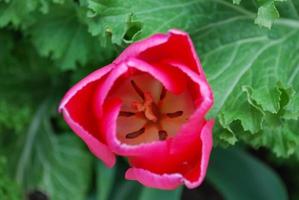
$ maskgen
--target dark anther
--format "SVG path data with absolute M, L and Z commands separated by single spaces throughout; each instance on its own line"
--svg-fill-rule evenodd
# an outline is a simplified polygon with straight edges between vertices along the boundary
M 131 80 L 131 83 L 133 87 L 139 96 L 144 100 L 145 98 L 143 91 L 138 87 L 134 80 Z
M 162 86 L 162 89 L 160 95 L 160 100 L 163 100 L 165 98 L 166 94 L 166 90 L 164 86 Z
M 126 117 L 130 117 L 135 115 L 135 113 L 134 112 L 120 111 L 119 116 Z
M 166 114 L 168 117 L 173 118 L 179 117 L 183 115 L 183 111 L 176 111 L 178 112 L 168 113 Z
M 44 193 L 38 190 L 36 190 L 29 192 L 27 195 L 27 199 L 30 200 L 47 200 L 49 199 L 47 195 Z
M 127 134 L 126 137 L 128 139 L 133 139 L 137 137 L 145 132 L 145 128 L 144 127 L 142 128 L 141 129 L 131 133 Z
M 166 131 L 162 130 L 160 130 L 159 133 L 159 140 L 164 141 L 162 140 L 166 140 L 168 135 Z

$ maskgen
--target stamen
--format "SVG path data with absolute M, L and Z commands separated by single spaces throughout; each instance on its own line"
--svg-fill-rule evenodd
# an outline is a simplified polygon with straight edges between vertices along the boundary
M 168 113 L 166 114 L 168 117 L 173 118 L 179 117 L 183 115 L 183 111 L 176 111 L 178 112 Z
M 141 129 L 131 133 L 127 134 L 126 137 L 128 139 L 133 139 L 137 137 L 145 132 L 145 128 L 144 127 L 142 128 Z
M 166 92 L 166 90 L 164 86 L 162 86 L 162 89 L 160 95 L 160 100 L 163 100 L 165 98 L 167 90 Z
M 131 80 L 131 83 L 134 89 L 140 97 L 144 100 L 145 99 L 144 92 L 139 88 L 141 87 L 138 87 L 134 80 Z
M 159 140 L 164 141 L 162 140 L 166 140 L 168 135 L 166 131 L 164 130 L 159 130 L 158 134 L 159 132 Z
M 119 116 L 124 117 L 130 117 L 136 114 L 137 113 L 125 111 L 120 111 Z

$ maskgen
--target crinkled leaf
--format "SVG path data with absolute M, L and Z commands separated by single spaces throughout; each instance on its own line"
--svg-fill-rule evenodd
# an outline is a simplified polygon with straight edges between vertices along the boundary
M 289 119 L 298 120 L 299 116 L 299 96 L 298 94 L 296 95 L 292 98 L 288 104 L 285 109 L 284 117 L 285 119 Z
M 54 0 L 50 1 L 40 0 L 6 0 L 2 1 L 0 0 L 0 27 L 3 27 L 11 23 L 14 27 L 19 27 L 20 25 L 23 29 L 24 28 L 31 24 L 35 19 L 33 15 L 36 11 L 38 12 L 47 13 L 49 9 L 49 4 L 52 2 L 57 3 L 61 3 L 65 0 Z
M 299 87 L 295 80 L 298 79 L 299 49 L 299 22 L 290 19 L 279 21 L 274 25 L 271 31 L 259 28 L 253 25 L 244 13 L 240 13 L 238 17 L 233 16 L 224 18 L 217 23 L 212 24 L 208 24 L 192 35 L 197 44 L 203 65 L 215 94 L 215 106 L 210 114 L 213 116 L 219 115 L 220 124 L 228 131 L 220 131 L 218 136 L 230 143 L 233 135 L 227 133 L 232 130 L 237 138 L 244 138 L 243 135 L 248 136 L 243 140 L 257 147 L 262 146 L 266 146 L 273 150 L 277 155 L 286 156 L 293 152 L 298 140 L 297 130 L 290 130 L 282 128 L 273 131 L 276 126 L 275 121 L 269 121 L 267 116 L 273 114 L 278 120 L 283 127 L 287 127 L 289 122 L 283 118 L 286 109 L 290 111 L 292 106 L 296 101 L 292 99 L 298 95 Z M 284 93 L 286 87 L 282 89 L 280 84 L 290 87 L 295 93 L 286 99 Z M 232 128 L 239 120 L 241 128 Z M 275 131 L 280 132 L 281 138 L 276 136 Z M 296 117 L 296 112 L 291 112 L 292 118 Z M 230 34 L 233 32 L 237 34 Z
M 48 60 L 40 58 L 37 54 L 34 49 L 28 41 L 24 40 L 20 42 L 13 42 L 13 39 L 15 32 L 2 31 L 0 34 L 0 90 L 0 133 L 8 132 L 17 132 L 21 133 L 28 124 L 36 103 L 46 96 L 48 86 L 51 84 L 50 77 L 54 71 L 51 67 L 51 64 Z M 39 66 L 48 66 L 48 68 L 43 68 Z M 25 47 L 28 51 L 22 51 Z
M 29 32 L 32 36 L 32 40 L 38 51 L 43 56 L 48 56 L 57 61 L 57 65 L 63 69 L 74 69 L 77 63 L 84 65 L 88 61 L 90 57 L 102 57 L 99 53 L 101 47 L 98 39 L 90 35 L 87 31 L 87 27 L 80 20 L 80 12 L 76 4 L 72 0 L 66 4 L 52 7 L 51 12 L 48 14 L 41 16 L 37 23 L 36 23 L 30 28 Z
M 290 124 L 299 123 L 295 121 L 286 121 L 279 119 L 271 114 L 267 114 L 265 122 L 265 128 L 261 131 L 255 134 L 246 134 L 244 133 L 240 136 L 243 140 L 257 148 L 262 146 L 267 147 L 273 151 L 277 156 L 286 157 L 290 156 L 295 152 L 299 145 L 298 131 L 298 127 L 292 129 Z

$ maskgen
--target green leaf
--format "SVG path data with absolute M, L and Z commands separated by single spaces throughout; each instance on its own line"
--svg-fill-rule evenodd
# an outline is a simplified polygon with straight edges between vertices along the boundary
M 215 98 L 215 104 L 209 116 L 217 116 L 222 127 L 227 130 L 220 131 L 214 136 L 226 140 L 230 139 L 227 133 L 232 131 L 237 138 L 256 147 L 266 146 L 278 155 L 283 156 L 287 156 L 294 151 L 299 137 L 296 133 L 298 129 L 288 130 L 289 121 L 284 118 L 289 113 L 290 118 L 295 119 L 298 112 L 290 112 L 292 106 L 296 107 L 294 103 L 299 90 L 298 83 L 293 80 L 298 79 L 299 49 L 299 22 L 292 19 L 277 21 L 271 31 L 265 29 L 261 29 L 253 25 L 250 18 L 247 18 L 245 12 L 238 9 L 239 17 L 225 17 L 217 22 L 204 26 L 192 35 L 196 45 L 209 81 L 211 83 Z M 285 96 L 286 91 L 285 86 L 292 89 L 295 93 L 287 98 Z M 273 114 L 277 120 L 273 121 L 268 116 Z M 281 129 L 275 129 L 279 123 L 281 125 Z M 227 12 L 235 12 L 232 10 L 228 9 Z M 223 11 L 222 7 L 217 13 Z M 274 133 L 279 132 L 279 137 Z M 241 129 L 239 125 L 235 123 L 241 123 Z M 232 143 L 227 140 L 226 143 Z M 280 84 L 284 85 L 283 89 Z
M 148 0 L 140 2 L 134 1 L 128 1 L 128 2 L 120 0 L 105 1 L 95 0 L 81 0 L 81 6 L 86 8 L 86 15 L 88 16 L 87 23 L 89 27 L 89 31 L 94 35 L 99 35 L 103 40 L 107 35 L 111 36 L 112 42 L 117 44 L 121 44 L 128 32 L 132 31 L 131 27 L 138 24 L 134 31 L 130 33 L 131 36 L 129 40 L 142 38 L 154 33 L 163 32 L 171 28 L 179 28 L 189 30 L 192 28 L 200 26 L 201 22 L 209 18 L 208 15 L 204 16 L 205 9 L 211 9 L 211 3 L 202 1 L 175 0 L 169 1 L 163 1 L 163 3 L 158 0 Z M 198 22 L 200 24 L 193 24 Z
M 279 18 L 274 2 L 284 0 L 270 0 L 266 2 L 260 2 L 260 7 L 250 2 L 244 2 L 242 6 L 246 6 L 251 7 L 249 11 L 241 7 L 235 6 L 224 0 L 217 0 L 209 1 L 199 0 L 201 1 L 173 0 L 163 1 L 163 4 L 157 0 L 152 1 L 148 0 L 140 2 L 132 1 L 126 2 L 119 0 L 104 1 L 96 0 L 81 0 L 81 6 L 86 9 L 87 23 L 89 27 L 89 31 L 94 35 L 99 35 L 103 40 L 107 35 L 111 36 L 113 43 L 121 44 L 131 25 L 137 22 L 140 24 L 133 34 L 132 38 L 142 38 L 150 34 L 167 30 L 171 28 L 178 28 L 191 31 L 201 27 L 204 22 L 211 20 L 220 20 L 225 16 L 231 16 L 235 10 L 254 20 L 256 14 L 251 11 L 254 6 L 259 11 L 256 20 L 255 18 L 256 23 L 262 26 L 270 27 L 275 19 Z M 242 1 L 239 0 L 233 0 L 233 3 L 238 4 Z M 232 10 L 228 12 L 223 12 L 226 7 Z M 221 13 L 215 12 L 218 7 Z M 233 15 L 233 20 L 236 17 L 239 15 Z
M 277 156 L 287 157 L 293 154 L 297 148 L 299 144 L 299 136 L 295 133 L 299 130 L 296 130 L 295 126 L 292 128 L 292 124 L 296 123 L 296 118 L 292 118 L 292 116 L 295 116 L 297 111 L 295 107 L 293 111 L 288 110 L 290 106 L 294 106 L 292 101 L 289 99 L 295 100 L 294 93 L 292 89 L 288 88 L 284 88 L 281 86 L 276 87 L 278 88 L 280 94 L 279 97 L 279 111 L 276 113 L 267 112 L 267 110 L 263 111 L 264 115 L 263 120 L 263 129 L 259 133 L 253 134 L 242 134 L 241 138 L 245 141 L 249 143 L 253 146 L 257 148 L 262 146 L 270 148 Z
M 241 0 L 233 0 L 233 3 L 239 5 L 241 2 Z
M 169 191 L 160 190 L 156 189 L 148 188 L 144 187 L 141 193 L 139 200 L 150 200 L 155 199 L 172 200 L 179 200 L 181 199 L 181 195 L 183 187 L 181 187 L 175 190 Z
M 33 15 L 36 11 L 44 13 L 47 13 L 49 9 L 49 5 L 52 1 L 38 0 L 4 0 L 4 2 L 0 0 L 0 27 L 3 27 L 10 24 L 10 23 L 15 27 L 27 28 L 35 19 Z M 64 0 L 51 0 L 55 3 L 63 3 Z
M 280 15 L 279 16 L 279 12 L 276 7 L 275 2 L 283 2 L 288 0 L 255 0 L 258 5 L 257 17 L 255 19 L 255 23 L 259 25 L 264 27 L 271 28 L 272 25 L 275 20 L 279 19 Z M 241 0 L 233 0 L 233 3 L 239 5 L 241 2 Z
M 270 199 L 273 200 L 287 200 L 288 198 L 287 192 L 285 187 L 278 176 L 267 166 L 252 156 L 239 149 L 228 149 L 226 150 L 214 149 L 210 163 L 208 173 L 208 180 L 221 192 L 225 199 L 230 200 L 253 200 L 251 199 L 260 200 Z
M 17 200 L 21 199 L 21 192 L 19 187 L 16 183 L 15 181 L 14 181 L 8 176 L 7 171 L 7 162 L 4 156 L 0 156 L 0 178 L 1 176 L 0 183 L 0 199 L 3 200 Z
M 105 166 L 102 162 L 97 162 L 97 199 L 100 200 L 108 200 L 113 186 L 116 170 L 116 168 L 115 167 L 110 169 Z
M 67 134 L 57 135 L 53 132 L 49 119 L 49 101 L 45 101 L 38 109 L 28 130 L 28 133 L 24 135 L 24 138 L 19 137 L 19 145 L 13 147 L 15 151 L 11 151 L 10 160 L 11 170 L 13 170 L 17 181 L 24 189 L 26 193 L 33 191 L 40 191 L 50 198 L 53 199 L 75 199 L 82 200 L 86 195 L 89 184 L 91 168 L 91 158 L 90 153 L 86 152 L 81 142 L 76 136 Z M 6 148 L 4 149 L 7 151 L 10 149 Z
M 0 31 L 0 38 L 0 84 L 0 134 L 7 132 L 16 133 L 22 133 L 29 122 L 37 103 L 47 95 L 48 89 L 51 84 L 50 78 L 55 72 L 51 64 L 48 60 L 40 58 L 32 46 L 28 41 L 22 40 L 15 43 L 13 39 L 16 33 L 11 31 Z M 39 66 L 50 66 L 47 68 L 42 68 Z M 22 50 L 26 49 L 26 51 Z
M 293 98 L 292 98 L 290 102 L 286 108 L 286 112 L 284 116 L 287 120 L 288 119 L 298 120 L 299 114 L 299 96 L 297 95 Z
M 273 151 L 277 156 L 284 157 L 288 157 L 294 153 L 298 147 L 299 143 L 299 139 L 297 133 L 298 128 L 292 128 L 290 127 L 292 123 L 296 123 L 296 121 L 281 121 L 274 116 L 269 114 L 265 123 L 265 128 L 261 131 L 255 134 L 251 134 L 241 133 L 239 137 L 256 148 L 263 147 L 267 147 Z
M 275 6 L 275 0 L 270 0 L 272 1 L 267 1 L 262 5 L 258 8 L 258 12 L 257 17 L 255 20 L 255 23 L 260 24 L 258 25 L 264 26 L 268 28 L 271 28 L 273 21 L 279 18 L 279 13 Z
M 77 6 L 72 0 L 67 3 L 62 5 L 52 7 L 49 13 L 40 17 L 40 19 L 30 28 L 29 32 L 32 36 L 32 40 L 40 55 L 50 57 L 57 62 L 57 65 L 64 70 L 69 69 L 73 69 L 78 65 L 76 64 L 85 65 L 89 61 L 90 57 L 98 57 L 99 55 L 100 45 L 99 40 L 88 33 L 85 24 L 80 21 L 80 11 Z
M 255 90 L 252 90 L 251 97 L 251 98 L 255 100 L 257 104 L 261 106 L 264 111 L 268 111 L 272 113 L 278 113 L 278 112 L 280 109 L 280 100 L 281 92 L 277 86 L 273 85 L 272 84 L 272 88 L 270 85 L 264 85 L 266 86 L 262 86 Z

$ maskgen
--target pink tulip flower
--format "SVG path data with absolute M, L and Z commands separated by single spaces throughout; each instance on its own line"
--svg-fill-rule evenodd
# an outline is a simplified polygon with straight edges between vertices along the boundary
M 62 100 L 59 109 L 65 120 L 71 128 L 87 145 L 92 153 L 109 167 L 113 167 L 116 161 L 116 156 L 122 156 L 127 158 L 131 167 L 127 170 L 125 177 L 129 180 L 136 180 L 145 186 L 162 189 L 173 189 L 183 184 L 190 188 L 195 188 L 201 184 L 205 176 L 212 147 L 212 129 L 214 121 L 205 119 L 206 114 L 213 104 L 213 95 L 190 38 L 187 33 L 177 30 L 171 30 L 166 34 L 156 34 L 146 39 L 132 44 L 127 48 L 110 64 L 92 73 L 79 82 L 68 91 Z

